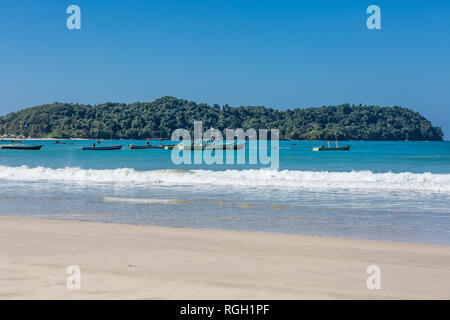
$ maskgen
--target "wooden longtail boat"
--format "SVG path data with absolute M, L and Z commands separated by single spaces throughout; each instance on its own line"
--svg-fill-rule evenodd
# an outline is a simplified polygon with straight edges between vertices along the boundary
M 345 145 L 347 146 L 335 147 L 324 147 L 326 146 L 315 147 L 314 146 L 313 151 L 346 151 L 350 150 L 351 146 L 352 145 Z
M 115 150 L 119 150 L 121 149 L 123 145 L 112 145 L 110 146 L 97 146 L 83 147 L 79 148 L 80 150 L 89 151 L 98 151 Z
M 134 150 L 151 149 L 164 149 L 169 145 L 140 145 L 130 144 L 129 147 L 130 149 Z
M 42 147 L 42 145 L 31 145 L 15 144 L 12 144 L 8 145 L 0 145 L 0 149 L 4 149 L 19 150 L 40 150 Z
M 173 148 L 181 150 L 193 151 L 198 150 L 219 150 L 230 149 L 228 150 L 236 149 L 237 146 L 242 150 L 242 146 L 240 145 L 236 145 L 234 141 L 232 142 L 224 143 L 220 144 L 214 143 L 194 143 L 190 145 L 180 144 L 174 146 Z
M 329 147 L 331 146 L 326 147 L 323 145 L 319 147 L 315 147 L 314 146 L 313 151 L 346 151 L 350 150 L 351 146 L 352 145 L 347 145 L 339 147 L 338 145 L 337 134 L 336 129 L 335 131 L 336 143 L 335 141 L 336 146 L 334 147 Z M 328 145 L 330 145 L 330 142 L 328 142 Z

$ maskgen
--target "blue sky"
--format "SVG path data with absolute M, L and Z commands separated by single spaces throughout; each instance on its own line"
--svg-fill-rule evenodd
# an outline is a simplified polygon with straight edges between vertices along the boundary
M 68 0 L 2 0 L 0 8 L 0 115 L 30 106 L 58 101 L 86 103 L 151 101 L 166 94 L 199 102 L 238 105 L 263 105 L 282 109 L 299 107 L 342 104 L 401 105 L 418 111 L 445 130 L 446 138 L 450 138 L 450 1 L 400 1 L 336 1 L 326 0 L 292 1 L 240 0 L 218 1 L 88 0 L 84 1 Z M 80 5 L 82 13 L 82 30 L 66 29 L 66 8 L 72 4 Z M 366 7 L 376 3 L 381 9 L 381 30 L 368 30 L 366 26 Z

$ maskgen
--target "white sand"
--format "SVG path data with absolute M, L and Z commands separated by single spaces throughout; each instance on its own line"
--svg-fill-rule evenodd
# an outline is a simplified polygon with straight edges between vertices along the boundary
M 0 218 L 0 299 L 132 299 L 136 298 L 157 299 L 362 299 L 432 298 L 450 299 L 450 247 L 288 235 L 171 228 L 13 218 Z M 381 290 L 368 290 L 366 286 L 366 268 L 373 263 L 381 267 Z M 66 286 L 66 268 L 70 265 L 78 265 L 81 269 L 81 290 L 69 290 Z

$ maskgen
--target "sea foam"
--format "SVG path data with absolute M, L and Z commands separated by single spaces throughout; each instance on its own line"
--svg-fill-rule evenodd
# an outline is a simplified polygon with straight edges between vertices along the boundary
M 384 173 L 375 173 L 368 171 L 335 172 L 321 171 L 307 171 L 285 170 L 281 171 L 267 170 L 227 170 L 223 171 L 201 170 L 162 170 L 138 171 L 129 168 L 96 170 L 71 167 L 56 169 L 41 167 L 30 168 L 26 166 L 16 167 L 0 166 L 0 180 L 7 181 L 33 181 L 91 183 L 135 183 L 153 185 L 161 184 L 168 185 L 198 185 L 275 188 L 324 189 L 343 189 L 409 191 L 440 192 L 450 193 L 450 174 L 414 173 L 409 172 L 395 173 L 390 172 Z

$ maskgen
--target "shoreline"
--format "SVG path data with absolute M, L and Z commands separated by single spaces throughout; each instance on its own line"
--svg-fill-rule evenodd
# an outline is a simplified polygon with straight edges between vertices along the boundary
M 252 299 L 450 299 L 450 246 L 429 245 L 370 240 L 362 240 L 254 232 L 177 228 L 106 223 L 50 220 L 10 217 L 0 217 L 0 273 L 5 276 L 0 279 L 0 299 Z M 66 286 L 66 268 L 70 265 L 79 265 L 82 273 L 81 290 L 69 290 Z M 367 276 L 366 270 L 369 265 L 379 265 L 381 272 L 381 290 L 369 290 L 366 286 Z
M 111 139 L 107 139 L 103 138 L 100 139 L 96 138 L 35 138 L 29 137 L 31 138 L 0 138 L 0 141 L 52 141 L 60 140 L 67 141 L 81 141 L 98 140 L 102 140 L 106 141 Z M 450 140 L 442 139 L 444 140 L 382 140 L 342 140 L 341 142 L 347 141 L 350 142 L 450 142 Z M 121 138 L 119 139 L 112 139 L 118 141 L 122 140 L 127 141 L 145 141 L 149 140 L 154 141 L 172 141 L 168 138 L 162 138 L 164 139 L 156 138 Z M 306 142 L 316 142 L 331 141 L 329 140 L 300 140 L 288 139 L 280 138 L 279 141 Z
M 346 241 L 367 242 L 371 243 L 376 242 L 383 244 L 400 245 L 427 246 L 447 248 L 450 249 L 450 244 L 419 242 L 413 242 L 392 240 L 360 238 L 348 236 L 333 236 L 313 234 L 312 235 L 297 233 L 262 231 L 238 230 L 209 227 L 196 227 L 174 226 L 167 226 L 155 224 L 142 224 L 122 222 L 102 221 L 77 220 L 73 218 L 52 218 L 46 215 L 43 219 L 41 215 L 20 216 L 14 215 L 6 216 L 0 216 L 0 222 L 1 224 L 1 219 L 6 218 L 37 221 L 58 222 L 81 223 L 107 225 L 116 225 L 128 227 L 158 228 L 172 230 L 191 230 L 194 232 L 198 231 L 231 233 L 268 235 L 275 236 L 290 236 L 304 238 L 317 239 L 331 241 L 339 240 Z M 175 201 L 185 201 L 180 199 L 172 199 Z M 291 217 L 285 217 L 289 219 Z

